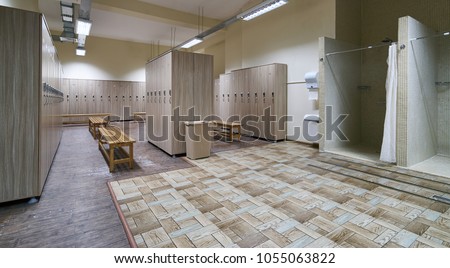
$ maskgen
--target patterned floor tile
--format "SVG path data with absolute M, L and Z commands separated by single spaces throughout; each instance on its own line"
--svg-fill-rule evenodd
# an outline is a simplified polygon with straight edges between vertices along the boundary
M 415 186 L 404 181 L 411 175 L 411 181 L 420 179 L 421 174 L 388 166 L 379 167 L 372 163 L 319 152 L 313 148 L 293 142 L 273 144 L 217 153 L 208 158 L 194 161 L 188 160 L 194 167 L 110 183 L 130 229 L 139 247 L 312 247 L 450 247 L 450 205 L 438 202 L 427 197 L 436 190 L 421 188 L 420 184 L 430 185 L 445 184 L 441 177 L 431 184 L 427 180 L 434 178 L 427 176 Z M 416 194 L 407 194 L 412 190 Z

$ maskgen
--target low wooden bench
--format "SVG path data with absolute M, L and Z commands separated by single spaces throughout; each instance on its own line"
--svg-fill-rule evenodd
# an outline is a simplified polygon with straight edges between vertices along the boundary
M 120 128 L 112 126 L 106 127 L 99 127 L 100 137 L 98 143 L 99 149 L 102 153 L 106 159 L 109 166 L 110 172 L 113 172 L 116 164 L 128 163 L 130 169 L 134 169 L 133 145 L 136 141 L 125 134 Z M 115 159 L 115 147 L 126 157 L 119 159 Z M 128 146 L 129 148 L 128 153 L 122 148 Z M 108 145 L 108 148 L 105 146 Z
M 229 138 L 230 142 L 232 142 L 235 138 L 239 141 L 240 141 L 241 135 L 241 123 L 239 122 L 234 122 L 218 121 L 217 120 L 209 122 L 212 123 L 212 127 L 215 129 L 216 133 L 222 136 Z
M 64 125 L 73 124 L 84 124 L 88 123 L 88 118 L 91 117 L 97 116 L 98 117 L 107 117 L 112 115 L 109 113 L 94 113 L 90 114 L 64 114 L 60 116 L 63 118 L 63 123 Z M 75 119 L 79 119 L 81 120 L 73 121 L 64 121 L 64 119 Z
M 133 112 L 133 117 L 135 121 L 145 121 L 146 113 L 147 112 Z
M 88 120 L 89 126 L 89 130 L 92 135 L 95 138 L 93 139 L 98 139 L 99 135 L 99 128 L 101 127 L 105 127 L 108 125 L 109 121 L 106 119 L 102 117 L 94 116 L 96 117 L 89 117 Z

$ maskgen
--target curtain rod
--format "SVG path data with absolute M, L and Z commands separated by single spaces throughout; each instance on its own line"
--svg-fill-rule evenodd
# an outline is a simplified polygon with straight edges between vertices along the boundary
M 445 32 L 441 33 L 429 36 L 419 37 L 410 39 L 409 41 L 412 41 L 424 39 L 436 37 L 446 36 L 450 36 L 450 32 Z
M 347 53 L 351 52 L 355 52 L 365 50 L 376 48 L 382 47 L 389 46 L 393 44 L 396 44 L 396 42 L 392 42 L 392 43 L 383 44 L 379 45 L 373 45 L 361 48 L 354 49 L 342 51 L 327 53 L 326 56 L 329 56 L 339 54 Z

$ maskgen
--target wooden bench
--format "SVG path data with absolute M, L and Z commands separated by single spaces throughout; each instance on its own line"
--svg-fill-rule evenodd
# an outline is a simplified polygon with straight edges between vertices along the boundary
M 89 130 L 92 135 L 95 138 L 93 139 L 98 139 L 99 135 L 99 130 L 97 130 L 101 127 L 105 127 L 108 125 L 109 121 L 106 119 L 102 117 L 98 117 L 96 116 L 94 117 L 89 117 L 88 121 L 89 125 Z
M 229 138 L 230 142 L 232 142 L 235 138 L 239 141 L 240 141 L 241 135 L 241 123 L 239 122 L 234 122 L 218 121 L 214 120 L 216 121 L 211 121 L 212 125 L 212 126 L 215 130 L 216 133 L 222 136 Z
M 145 121 L 146 113 L 147 112 L 133 112 L 133 116 L 134 120 L 139 122 L 141 121 Z
M 106 127 L 99 127 L 100 137 L 98 140 L 99 149 L 102 153 L 106 159 L 109 166 L 110 172 L 113 172 L 117 164 L 127 163 L 132 170 L 134 166 L 133 149 L 133 145 L 136 141 L 125 134 L 120 128 L 112 126 Z M 124 157 L 120 159 L 115 159 L 115 148 L 117 148 Z M 128 146 L 129 148 L 128 153 L 122 148 Z M 108 145 L 108 148 L 105 147 Z
M 63 118 L 63 124 L 65 125 L 70 124 L 84 124 L 88 123 L 88 120 L 85 119 L 88 119 L 90 117 L 95 117 L 93 116 L 100 117 L 108 117 L 112 115 L 109 113 L 94 113 L 92 114 L 64 114 L 60 116 Z M 70 122 L 64 121 L 64 119 L 72 119 L 75 118 L 83 119 L 85 120 L 69 121 Z

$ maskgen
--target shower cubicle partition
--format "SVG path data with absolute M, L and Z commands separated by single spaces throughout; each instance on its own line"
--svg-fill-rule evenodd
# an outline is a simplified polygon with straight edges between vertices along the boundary
M 373 46 L 362 48 L 356 45 L 328 38 L 321 38 L 320 42 L 322 55 L 321 74 L 320 97 L 320 115 L 325 124 L 321 124 L 320 131 L 324 136 L 320 143 L 320 150 L 328 151 L 363 159 L 376 160 L 380 159 L 380 151 L 383 138 L 384 122 L 386 111 L 386 91 L 385 87 L 387 71 L 388 44 L 383 43 Z M 340 117 L 347 116 L 340 128 L 347 139 L 342 139 L 331 133 L 334 129 L 325 129 Z

